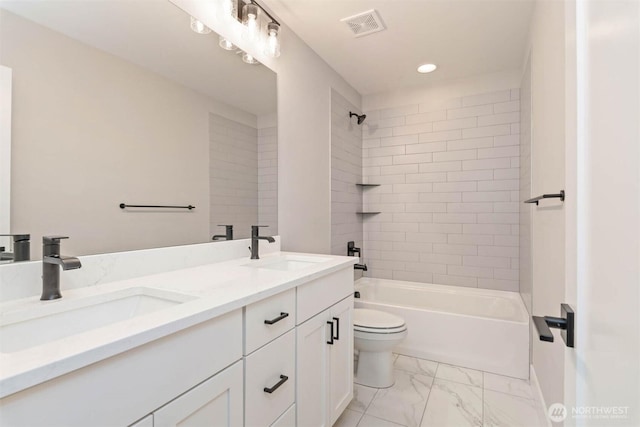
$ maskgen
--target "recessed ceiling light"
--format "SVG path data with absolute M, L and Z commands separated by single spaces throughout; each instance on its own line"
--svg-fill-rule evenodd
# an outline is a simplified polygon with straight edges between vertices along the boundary
M 434 64 L 426 63 L 428 64 L 423 64 L 418 67 L 417 70 L 420 73 L 429 73 L 434 71 L 435 69 L 436 71 L 437 66 Z

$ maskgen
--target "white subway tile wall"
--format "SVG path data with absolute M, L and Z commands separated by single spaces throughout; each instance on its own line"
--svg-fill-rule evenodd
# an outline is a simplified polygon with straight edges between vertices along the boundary
M 332 220 L 331 253 L 335 255 L 347 255 L 347 241 L 354 241 L 357 247 L 362 247 L 363 241 L 363 229 L 362 216 L 355 213 L 362 210 L 362 193 L 371 190 L 358 187 L 355 183 L 361 183 L 363 170 L 362 147 L 362 126 L 356 125 L 356 119 L 349 117 L 349 111 L 360 113 L 357 108 L 336 92 L 332 90 L 331 151 L 331 210 Z M 395 121 L 383 119 L 384 124 L 394 125 Z M 367 166 L 366 169 L 373 168 L 379 173 L 379 166 Z M 362 276 L 359 272 L 356 277 Z
M 363 193 L 363 209 L 383 212 L 364 218 L 364 256 L 369 268 L 368 276 L 413 281 L 513 291 L 518 291 L 519 246 L 520 162 L 519 131 L 520 113 L 519 88 L 447 100 L 438 111 L 423 111 L 419 104 L 366 112 L 368 116 L 362 130 L 362 170 L 364 182 L 382 184 Z
M 256 128 L 231 120 L 215 114 L 209 114 L 210 136 L 210 234 L 224 234 L 224 227 L 219 227 L 219 224 L 234 224 L 234 238 L 250 238 L 250 228 L 252 224 L 256 224 L 258 219 L 258 132 Z
M 267 225 L 269 226 L 261 231 L 262 235 L 274 236 L 278 234 L 278 168 L 277 135 L 277 127 L 267 127 L 258 129 L 258 222 L 262 225 Z

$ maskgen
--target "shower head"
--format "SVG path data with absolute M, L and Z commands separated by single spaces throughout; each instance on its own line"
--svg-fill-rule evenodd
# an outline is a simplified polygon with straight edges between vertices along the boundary
M 357 117 L 357 124 L 360 125 L 363 123 L 366 118 L 366 116 L 365 114 L 359 115 L 355 113 L 351 112 L 349 112 L 349 114 L 350 118 L 354 116 Z

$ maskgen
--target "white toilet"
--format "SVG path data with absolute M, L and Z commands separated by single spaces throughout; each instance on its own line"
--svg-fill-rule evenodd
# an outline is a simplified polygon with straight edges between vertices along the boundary
M 394 383 L 392 349 L 407 336 L 407 328 L 402 318 L 392 314 L 376 310 L 355 308 L 354 313 L 354 345 L 359 354 L 355 378 L 355 383 L 370 387 L 381 388 L 391 387 Z

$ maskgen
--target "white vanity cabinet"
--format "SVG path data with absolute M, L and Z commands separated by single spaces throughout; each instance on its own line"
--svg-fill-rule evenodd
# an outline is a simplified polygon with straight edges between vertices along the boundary
M 14 426 L 57 425 L 68 427 L 94 425 L 115 425 L 135 427 L 211 426 L 292 427 L 332 426 L 353 397 L 353 272 L 350 265 L 249 304 L 167 335 L 0 399 L 0 425 Z
M 243 426 L 243 370 L 242 361 L 238 361 L 233 365 L 185 393 L 153 413 L 153 427 L 199 427 L 213 425 L 217 427 L 230 426 Z
M 353 274 L 350 268 L 298 287 L 298 312 L 308 314 L 317 311 L 318 307 L 328 303 L 326 308 L 309 319 L 299 316 L 299 324 L 297 328 L 296 364 L 297 368 L 297 425 L 306 427 L 317 426 L 331 427 L 347 406 L 353 396 Z

